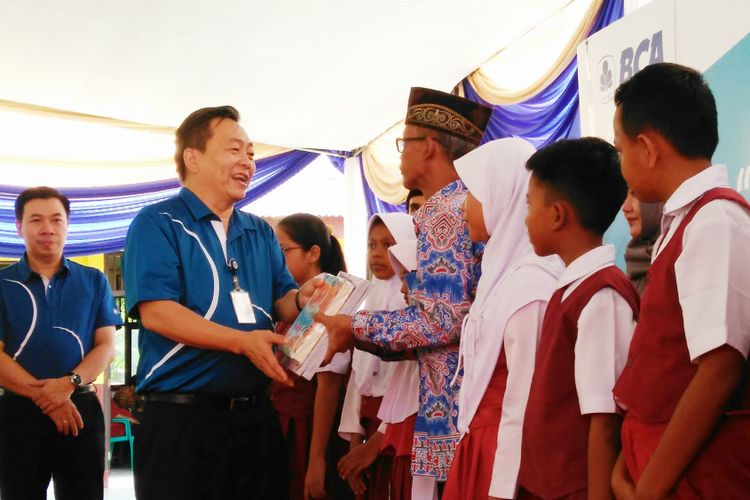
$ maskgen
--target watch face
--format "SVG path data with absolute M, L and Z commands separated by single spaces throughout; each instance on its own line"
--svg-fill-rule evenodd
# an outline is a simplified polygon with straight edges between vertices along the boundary
M 70 376 L 70 380 L 73 385 L 77 387 L 81 386 L 81 376 L 75 373 L 72 373 L 68 376 Z

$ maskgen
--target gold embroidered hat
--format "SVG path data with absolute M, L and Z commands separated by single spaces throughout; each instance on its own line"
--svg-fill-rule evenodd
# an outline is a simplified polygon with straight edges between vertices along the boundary
M 417 126 L 430 128 L 456 136 L 470 143 L 479 144 L 492 112 L 491 108 L 452 94 L 425 88 L 413 87 L 410 94 L 405 123 Z

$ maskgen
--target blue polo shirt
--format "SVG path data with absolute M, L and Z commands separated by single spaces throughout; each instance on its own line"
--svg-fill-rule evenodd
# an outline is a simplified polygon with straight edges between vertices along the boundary
M 20 261 L 0 271 L 0 338 L 4 343 L 4 352 L 16 360 L 25 370 L 38 379 L 61 377 L 73 370 L 93 347 L 95 330 L 100 327 L 122 325 L 122 319 L 115 303 L 105 276 L 99 270 L 78 264 L 63 257 L 61 267 L 46 288 L 40 275 L 31 270 L 24 255 Z
M 272 330 L 273 305 L 275 301 L 297 286 L 286 268 L 283 253 L 270 225 L 258 217 L 235 209 L 231 217 L 226 237 L 226 258 L 212 221 L 220 220 L 191 190 L 183 188 L 176 197 L 144 208 L 135 218 L 128 231 L 123 264 L 127 307 L 132 317 L 138 317 L 138 304 L 144 301 L 163 300 L 175 301 L 211 321 L 231 328 L 248 331 L 261 329 Z M 270 380 L 245 357 L 227 352 L 184 346 L 142 326 L 138 336 L 140 355 L 137 372 L 137 391 L 142 392 L 175 392 L 238 395 L 252 393 L 267 387 Z M 229 295 L 233 289 L 232 272 L 226 262 L 233 258 L 240 265 L 237 273 L 240 287 L 249 293 L 254 309 L 256 324 L 239 324 Z

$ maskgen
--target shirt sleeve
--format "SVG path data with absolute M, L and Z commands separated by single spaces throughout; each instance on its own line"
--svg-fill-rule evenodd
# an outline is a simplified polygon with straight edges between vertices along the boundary
M 575 382 L 582 414 L 603 413 L 616 413 L 616 406 L 612 392 L 615 383 L 626 363 L 629 346 L 635 324 L 632 310 L 626 300 L 612 288 L 603 288 L 595 294 L 581 312 L 578 322 L 578 333 L 575 349 Z
M 502 405 L 501 419 L 497 436 L 497 446 L 494 459 L 489 495 L 501 498 L 514 498 L 516 490 L 521 456 L 521 443 L 523 423 L 535 362 L 536 352 L 547 302 L 543 301 L 535 301 L 521 308 L 510 317 L 506 325 L 503 343 L 504 345 L 508 374 Z
M 402 351 L 407 349 L 453 345 L 459 341 L 463 318 L 467 314 L 473 299 L 480 271 L 478 255 L 482 249 L 473 245 L 468 236 L 462 214 L 457 204 L 461 197 L 449 202 L 436 205 L 436 211 L 425 224 L 424 234 L 419 234 L 418 253 L 419 268 L 415 275 L 408 275 L 409 295 L 410 306 L 396 311 L 384 312 L 361 311 L 355 314 L 352 323 L 352 330 L 358 340 L 391 351 Z M 447 238 L 446 233 L 451 233 L 453 237 Z
M 365 430 L 360 423 L 360 412 L 361 398 L 356 386 L 354 374 L 351 374 L 347 388 L 342 411 L 341 419 L 338 431 L 340 436 L 347 441 L 351 441 L 353 434 L 365 435 Z
M 141 212 L 133 221 L 129 229 L 125 245 L 123 268 L 127 307 L 131 317 L 139 317 L 137 305 L 141 302 L 155 300 L 168 300 L 179 302 L 181 295 L 181 285 L 180 272 L 182 265 L 177 252 L 176 243 L 164 226 L 159 224 L 153 214 Z
M 120 312 L 116 305 L 106 276 L 102 272 L 97 272 L 99 284 L 98 288 L 101 296 L 95 324 L 95 328 L 106 326 L 121 326 L 123 322 Z
M 683 313 L 684 330 L 692 362 L 704 354 L 726 344 L 737 350 L 747 359 L 750 346 L 750 268 L 746 258 L 750 253 L 750 223 L 748 213 L 737 203 L 725 200 L 716 200 L 705 205 L 694 217 L 683 233 L 683 250 L 675 265 L 675 271 L 679 298 Z

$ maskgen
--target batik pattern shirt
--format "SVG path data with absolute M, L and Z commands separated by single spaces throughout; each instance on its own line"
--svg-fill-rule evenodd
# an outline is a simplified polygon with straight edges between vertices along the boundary
M 416 349 L 420 373 L 420 401 L 414 433 L 411 471 L 413 475 L 432 476 L 441 481 L 446 479 L 460 435 L 457 429 L 458 398 L 461 376 L 457 373 L 459 341 L 463 318 L 468 312 L 474 297 L 479 276 L 482 246 L 473 244 L 463 217 L 463 206 L 467 188 L 459 181 L 454 181 L 432 196 L 415 215 L 414 220 L 418 243 L 418 269 L 408 277 L 410 306 L 400 310 L 389 312 L 361 311 L 354 316 L 352 324 L 354 335 L 364 348 L 370 346 L 376 351 L 400 351 Z

